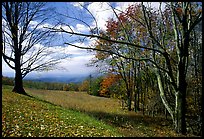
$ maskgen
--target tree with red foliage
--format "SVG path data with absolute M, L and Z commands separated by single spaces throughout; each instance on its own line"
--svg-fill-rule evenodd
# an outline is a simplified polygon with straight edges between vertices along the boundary
M 111 86 L 115 85 L 121 78 L 121 76 L 117 74 L 110 73 L 106 75 L 103 79 L 100 85 L 100 96 L 109 97 L 110 97 L 111 93 L 111 89 L 110 91 Z

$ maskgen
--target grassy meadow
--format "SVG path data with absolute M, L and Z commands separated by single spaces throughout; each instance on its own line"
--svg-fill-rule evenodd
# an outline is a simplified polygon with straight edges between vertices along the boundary
M 32 97 L 25 96 L 11 92 L 12 88 L 11 86 L 2 86 L 2 136 L 7 137 L 11 136 L 26 137 L 32 136 L 37 137 L 71 137 L 77 136 L 80 137 L 87 137 L 91 136 L 100 137 L 119 136 L 130 137 L 169 137 L 184 136 L 174 132 L 170 121 L 160 117 L 154 117 L 144 116 L 140 113 L 130 112 L 122 109 L 118 99 L 91 96 L 84 92 L 74 92 L 60 91 L 40 90 L 25 88 L 26 92 Z
M 2 101 L 2 136 L 5 137 L 71 137 L 85 137 L 100 136 L 104 137 L 109 136 L 121 136 L 114 128 L 108 125 L 101 121 L 99 121 L 93 117 L 73 110 L 66 109 L 62 107 L 45 102 L 38 99 L 10 92 L 12 88 L 7 86 L 3 86 Z

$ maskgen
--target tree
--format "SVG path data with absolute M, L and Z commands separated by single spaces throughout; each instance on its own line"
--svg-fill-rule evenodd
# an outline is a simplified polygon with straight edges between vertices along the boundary
M 29 73 L 33 71 L 51 70 L 56 64 L 60 62 L 61 57 L 55 57 L 55 58 L 51 55 L 52 51 L 48 49 L 49 48 L 42 45 L 48 45 L 52 39 L 53 35 L 50 31 L 46 29 L 42 29 L 42 24 L 49 20 L 49 15 L 50 9 L 45 7 L 46 3 L 38 2 L 3 2 L 2 5 L 2 48 L 3 48 L 2 52 L 3 60 L 7 63 L 9 67 L 15 70 L 15 79 L 13 91 L 17 93 L 26 94 L 26 93 L 23 87 L 23 78 Z
M 161 9 L 161 4 L 158 11 L 156 11 L 150 6 L 148 7 L 144 5 L 133 5 L 129 7 L 127 12 L 128 18 L 127 22 L 132 22 L 137 24 L 136 29 L 141 29 L 141 31 L 137 30 L 132 32 L 136 33 L 132 35 L 136 38 L 143 38 L 140 42 L 128 39 L 129 34 L 127 33 L 130 26 L 120 26 L 120 29 L 125 33 L 121 34 L 124 39 L 119 39 L 122 37 L 113 38 L 118 29 L 118 28 L 113 27 L 113 29 L 108 32 L 101 32 L 98 34 L 94 33 L 90 34 L 77 33 L 72 31 L 67 31 L 63 29 L 52 29 L 58 32 L 62 32 L 70 34 L 89 38 L 88 37 L 100 39 L 112 45 L 104 49 L 90 47 L 85 48 L 68 42 L 64 43 L 78 48 L 91 50 L 98 51 L 119 57 L 127 60 L 144 61 L 150 64 L 151 68 L 155 72 L 156 76 L 161 99 L 165 107 L 168 111 L 172 118 L 174 125 L 176 131 L 185 134 L 186 132 L 186 123 L 185 119 L 186 111 L 186 93 L 187 85 L 186 78 L 188 66 L 189 56 L 189 47 L 190 43 L 193 39 L 192 34 L 193 29 L 200 23 L 202 19 L 202 15 L 200 6 L 196 3 L 186 2 L 174 2 L 170 3 L 166 3 L 165 11 Z M 129 51 L 126 53 L 122 53 L 118 50 L 114 51 L 114 46 L 119 44 L 121 45 L 134 54 L 135 50 L 130 47 L 136 48 L 142 50 L 146 50 L 147 52 L 144 56 L 140 55 L 130 55 Z M 166 92 L 165 88 L 171 88 L 172 92 L 174 96 L 173 99 L 167 99 Z M 173 106 L 171 105 L 172 101 L 175 102 Z M 138 14 L 138 12 L 142 12 L 142 14 Z M 117 17 L 118 21 L 120 19 Z M 162 83 L 165 81 L 165 84 Z
M 89 90 L 89 82 L 87 78 L 86 80 L 85 80 L 81 83 L 79 87 L 79 91 L 84 91 L 88 92 Z
M 110 88 L 112 87 L 118 82 L 121 77 L 118 75 L 112 73 L 108 73 L 102 80 L 101 84 L 100 85 L 100 96 L 109 97 L 111 96 L 111 93 L 115 90 L 110 90 L 114 88 Z
M 124 44 L 116 44 L 102 39 L 98 39 L 94 46 L 95 46 L 96 49 L 101 49 L 114 52 L 115 53 L 109 53 L 102 51 L 97 51 L 96 54 L 96 62 L 94 63 L 105 62 L 108 66 L 109 64 L 109 70 L 116 73 L 120 75 L 125 84 L 126 93 L 127 97 L 128 110 L 131 111 L 131 106 L 132 96 L 134 92 L 136 95 L 135 89 L 136 85 L 136 81 L 135 80 L 137 75 L 136 74 L 136 69 L 137 63 L 135 60 L 122 58 L 116 54 L 124 55 L 130 57 L 135 57 L 138 53 L 139 55 L 139 49 L 130 47 L 131 46 L 127 46 Z M 108 36 L 110 39 L 115 40 L 125 40 L 129 41 L 132 40 L 134 31 L 133 29 L 135 26 L 135 24 L 131 22 L 127 22 L 128 18 L 127 14 L 122 13 L 118 15 L 116 13 L 114 14 L 118 17 L 118 21 L 116 21 L 112 19 L 108 20 L 107 23 L 106 27 L 107 27 L 106 31 L 102 32 L 103 31 L 100 32 L 101 36 Z M 124 31 L 123 27 L 126 27 L 126 30 Z M 138 90 L 137 93 L 139 94 Z
M 93 79 L 91 79 L 91 83 L 89 84 L 91 89 L 90 90 L 88 93 L 91 95 L 98 96 L 100 96 L 100 85 L 102 81 L 102 77 L 97 77 Z

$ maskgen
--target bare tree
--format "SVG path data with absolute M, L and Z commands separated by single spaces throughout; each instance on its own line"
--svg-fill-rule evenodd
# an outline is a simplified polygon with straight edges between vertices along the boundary
M 15 70 L 15 81 L 13 91 L 17 93 L 26 94 L 26 93 L 23 87 L 23 78 L 29 73 L 33 71 L 51 70 L 56 64 L 60 62 L 60 60 L 66 57 L 58 57 L 51 55 L 52 53 L 51 49 L 48 47 L 53 35 L 50 31 L 42 27 L 45 22 L 50 18 L 48 15 L 50 11 L 51 14 L 50 8 L 46 7 L 46 3 L 38 2 L 3 2 L 2 5 L 2 49 L 3 47 L 2 54 L 3 58 L 9 67 Z

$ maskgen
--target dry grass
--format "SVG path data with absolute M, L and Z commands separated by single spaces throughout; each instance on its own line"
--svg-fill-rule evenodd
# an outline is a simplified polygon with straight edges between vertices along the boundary
M 100 121 L 93 117 L 83 113 L 72 110 L 69 110 L 62 107 L 47 103 L 38 99 L 11 92 L 11 87 L 5 85 L 2 89 L 2 136 L 5 137 L 94 137 L 99 137 L 122 136 L 117 131 L 117 129 Z
M 126 113 L 120 108 L 119 104 L 119 100 L 115 99 L 111 99 L 103 97 L 99 97 L 88 95 L 87 93 L 83 92 L 74 92 L 60 91 L 40 90 L 30 89 L 26 89 L 27 92 L 32 95 L 39 98 L 64 107 L 66 108 L 78 110 L 78 111 L 95 112 L 95 111 L 100 112 L 113 113 L 117 112 L 122 113 Z
M 31 95 L 60 106 L 71 109 L 80 111 L 81 112 L 88 114 L 114 127 L 124 136 L 145 137 L 169 137 L 184 136 L 174 132 L 172 127 L 171 125 L 171 121 L 168 121 L 163 118 L 155 117 L 153 118 L 148 116 L 144 116 L 138 113 L 133 112 L 129 112 L 122 109 L 120 105 L 119 100 L 116 99 L 99 97 L 88 95 L 87 93 L 83 92 L 74 92 L 58 91 L 40 90 L 30 89 L 26 89 L 27 92 Z M 186 136 L 190 136 L 192 135 L 188 135 Z

